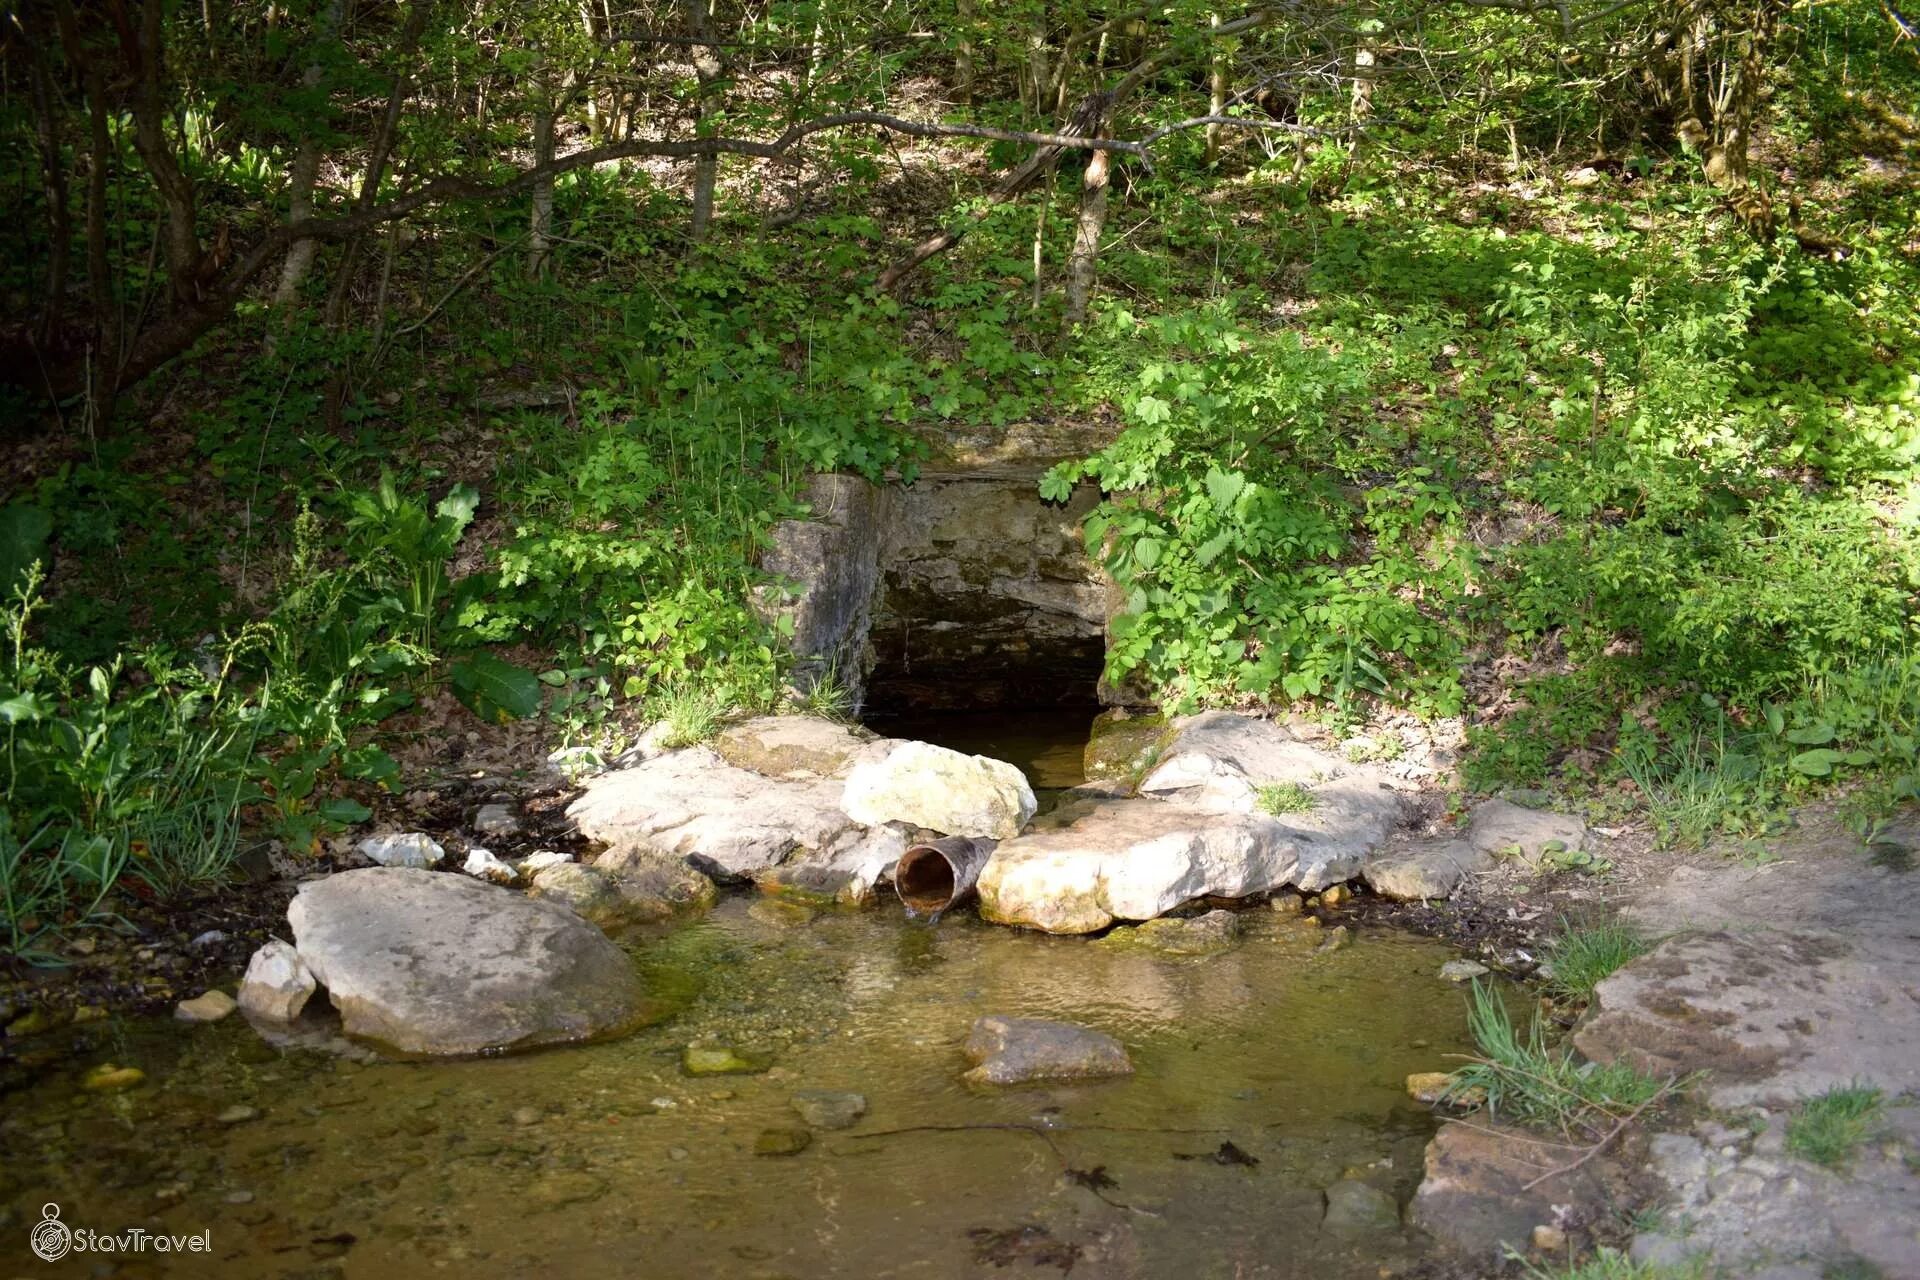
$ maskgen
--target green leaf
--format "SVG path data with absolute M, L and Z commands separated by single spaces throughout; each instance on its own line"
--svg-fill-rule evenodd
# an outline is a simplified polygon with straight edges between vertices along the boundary
M 1833 766 L 1844 758 L 1842 753 L 1829 749 L 1824 748 L 1803 752 L 1793 757 L 1789 763 L 1791 768 L 1804 775 L 1820 777 L 1829 775 L 1833 771 Z
M 1214 468 L 1210 468 L 1205 479 L 1206 489 L 1216 508 L 1224 513 L 1230 511 L 1233 504 L 1246 487 L 1245 476 L 1237 472 L 1227 472 Z
M 22 503 L 14 503 L 0 508 L 0 595 L 10 592 L 32 564 L 43 558 L 45 545 L 52 531 L 52 519 L 42 508 Z
M 1833 725 L 1825 723 L 1789 730 L 1784 734 L 1785 740 L 1799 745 L 1818 746 L 1832 742 L 1836 732 Z
M 52 706 L 33 692 L 21 692 L 0 700 L 0 723 L 17 724 L 41 720 L 52 710 Z
M 327 800 L 316 806 L 315 813 L 325 821 L 342 826 L 349 826 L 366 821 L 373 815 L 371 809 L 350 797 L 339 797 Z
M 1134 559 L 1141 568 L 1151 570 L 1161 559 L 1163 547 L 1157 539 L 1148 537 L 1139 539 L 1132 547 Z
M 540 684 L 537 676 L 532 672 L 505 662 L 488 654 L 479 654 L 450 668 L 450 679 L 455 696 L 476 715 L 486 720 L 501 723 L 535 714 L 540 704 Z

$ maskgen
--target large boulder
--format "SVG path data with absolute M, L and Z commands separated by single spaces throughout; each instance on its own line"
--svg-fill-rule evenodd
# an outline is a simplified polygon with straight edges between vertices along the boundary
M 988 1015 L 976 1020 L 965 1046 L 966 1057 L 976 1065 L 962 1077 L 973 1084 L 1014 1085 L 1038 1080 L 1069 1081 L 1130 1074 L 1135 1070 L 1124 1047 L 1110 1036 L 1077 1025 L 1049 1020 Z
M 615 850 L 649 850 L 681 857 L 706 874 L 722 879 L 749 879 L 787 860 L 797 850 L 825 851 L 858 838 L 860 825 L 840 808 L 841 784 L 832 780 L 782 781 L 731 765 L 714 750 L 702 747 L 673 753 L 592 779 L 567 811 L 580 833 Z
M 648 1012 L 632 961 L 603 934 L 569 909 L 468 878 L 413 869 L 385 868 L 350 871 L 303 884 L 287 912 L 299 958 L 339 1010 L 345 1034 L 407 1056 L 465 1055 L 592 1039 L 630 1029 Z
M 899 821 L 950 835 L 1006 839 L 1017 834 L 1037 810 L 1036 800 L 1024 775 L 1014 765 L 986 757 L 968 755 L 923 742 L 905 741 L 880 756 L 862 760 L 848 773 L 841 806 L 854 820 L 870 825 Z
M 1449 841 L 1442 843 L 1426 843 L 1385 857 L 1369 860 L 1362 875 L 1371 888 L 1383 896 L 1400 901 L 1415 901 L 1449 897 L 1468 876 L 1492 870 L 1495 860 L 1491 854 L 1464 841 Z
M 1132 799 L 1093 805 L 1083 817 L 1061 828 L 1035 832 L 1001 843 L 983 870 L 978 885 L 982 915 L 992 921 L 1063 933 L 1092 933 L 1118 920 L 1145 921 L 1201 896 L 1243 898 L 1289 885 L 1313 892 L 1347 879 L 1360 869 L 1373 829 L 1357 834 L 1317 830 L 1316 814 L 1294 815 L 1283 819 L 1259 813 L 1222 813 L 1154 799 Z

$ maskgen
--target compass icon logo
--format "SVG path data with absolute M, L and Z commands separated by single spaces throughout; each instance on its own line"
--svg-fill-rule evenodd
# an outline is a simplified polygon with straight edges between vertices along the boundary
M 49 1202 L 42 1207 L 42 1219 L 31 1232 L 30 1241 L 33 1252 L 42 1259 L 49 1262 L 56 1261 L 67 1254 L 72 1244 L 73 1234 L 70 1228 L 60 1220 L 61 1209 L 57 1204 Z

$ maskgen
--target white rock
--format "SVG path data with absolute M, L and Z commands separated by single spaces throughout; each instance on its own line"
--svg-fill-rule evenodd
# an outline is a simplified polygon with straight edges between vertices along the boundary
M 1438 971 L 1438 976 L 1447 981 L 1457 983 L 1464 983 L 1488 974 L 1490 970 L 1487 966 L 1468 959 L 1458 958 L 1445 962 Z
M 410 832 L 406 833 L 387 833 L 363 838 L 356 846 L 357 851 L 382 867 L 426 868 L 437 865 L 445 858 L 444 848 L 424 833 Z
M 800 851 L 828 851 L 859 835 L 859 825 L 840 808 L 841 784 L 828 780 L 791 781 L 774 779 L 731 765 L 709 747 L 676 752 L 593 779 L 567 812 L 582 834 L 615 850 L 645 848 L 685 858 L 703 873 L 725 879 L 755 878 Z
M 466 873 L 498 884 L 510 884 L 516 879 L 516 872 L 514 868 L 500 859 L 487 848 L 476 846 L 470 849 L 462 868 Z
M 1090 933 L 1119 920 L 1146 921 L 1200 896 L 1247 897 L 1290 884 L 1312 892 L 1346 880 L 1359 868 L 1366 846 L 1325 837 L 1265 814 L 1221 814 L 1149 798 L 1102 803 L 1066 827 L 1030 833 L 999 844 L 978 880 L 982 915 L 989 920 L 1061 933 Z
M 1547 844 L 1557 841 L 1566 849 L 1581 849 L 1587 835 L 1587 824 L 1579 818 L 1546 810 L 1530 809 L 1503 799 L 1494 799 L 1481 804 L 1473 813 L 1466 839 L 1471 846 L 1484 852 L 1496 854 L 1517 846 L 1528 858 L 1537 858 Z
M 870 826 L 897 821 L 951 835 L 1007 839 L 1017 834 L 1038 808 L 1030 786 L 1018 767 L 986 757 L 967 755 L 924 742 L 901 742 L 884 755 L 860 761 L 848 775 L 840 806 L 854 820 Z
M 513 864 L 518 873 L 529 878 L 550 867 L 571 863 L 575 860 L 572 854 L 551 850 L 540 850 Z
M 238 1005 L 249 1016 L 280 1022 L 288 1022 L 297 1017 L 317 987 L 316 980 L 294 948 L 281 940 L 273 939 L 257 950 L 251 958 L 239 990 Z
M 485 836 L 511 836 L 519 834 L 522 828 L 521 816 L 517 805 L 504 801 L 495 801 L 481 805 L 476 811 L 472 825 L 475 833 Z
M 466 878 L 411 869 L 377 868 L 346 872 L 302 885 L 287 913 L 301 959 L 326 989 L 347 1035 L 404 1055 L 460 1055 L 584 1040 L 628 1029 L 642 1018 L 646 1007 L 631 959 L 599 931 L 568 909 Z

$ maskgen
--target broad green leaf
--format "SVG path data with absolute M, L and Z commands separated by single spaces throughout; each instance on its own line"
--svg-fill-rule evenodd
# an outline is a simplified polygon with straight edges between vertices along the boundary
M 1836 732 L 1833 725 L 1825 723 L 1789 730 L 1784 735 L 1785 739 L 1792 743 L 1809 746 L 1819 746 L 1832 742 Z
M 316 807 L 315 811 L 317 815 L 328 822 L 342 826 L 348 826 L 367 821 L 372 815 L 371 809 L 350 797 L 337 797 L 323 802 Z
M 1161 559 L 1163 546 L 1156 538 L 1142 538 L 1133 545 L 1134 560 L 1144 569 L 1152 569 Z
M 1205 480 L 1207 491 L 1216 508 L 1224 513 L 1230 511 L 1235 500 L 1240 496 L 1246 485 L 1245 477 L 1237 472 L 1226 472 L 1215 468 L 1209 470 Z
M 1808 776 L 1822 777 L 1831 774 L 1834 764 L 1843 760 L 1842 753 L 1829 749 L 1821 748 L 1800 753 L 1791 759 L 1790 765 L 1795 771 Z
M 532 672 L 505 662 L 488 654 L 479 654 L 450 668 L 451 684 L 456 697 L 475 714 L 485 720 L 501 723 L 535 714 L 540 704 L 540 685 L 538 677 Z

